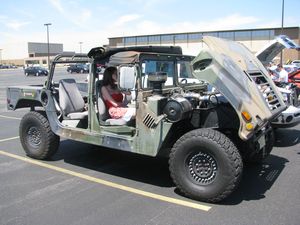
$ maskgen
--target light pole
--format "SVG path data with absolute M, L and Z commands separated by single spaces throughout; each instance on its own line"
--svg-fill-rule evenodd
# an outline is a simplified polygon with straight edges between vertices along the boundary
M 80 55 L 82 52 L 82 46 L 83 42 L 79 42 L 80 48 Z
M 282 0 L 282 8 L 281 23 L 281 35 L 283 35 L 284 20 L 284 0 Z M 283 62 L 283 50 L 281 50 L 280 57 L 280 63 L 282 66 Z
M 0 49 L 0 64 L 2 64 L 2 50 L 4 49 Z
M 49 39 L 49 26 L 53 24 L 49 23 L 47 23 L 43 25 L 47 27 L 47 48 L 48 50 L 47 49 L 48 61 L 48 68 L 50 71 L 50 54 Z

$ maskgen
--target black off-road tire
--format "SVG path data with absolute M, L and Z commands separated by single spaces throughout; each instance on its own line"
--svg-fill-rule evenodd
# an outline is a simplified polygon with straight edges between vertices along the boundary
M 46 117 L 45 113 L 36 111 L 32 111 L 26 114 L 25 114 L 21 121 L 19 129 L 20 140 L 23 147 L 27 155 L 32 158 L 39 159 L 48 159 L 52 156 L 57 152 L 60 140 L 59 136 L 55 135 L 51 130 L 50 125 Z
M 239 183 L 240 179 L 242 175 L 243 165 L 242 159 L 239 152 L 231 140 L 223 134 L 213 129 L 196 129 L 185 134 L 176 142 L 171 151 L 169 161 L 169 167 L 172 179 L 180 191 L 185 195 L 193 199 L 209 202 L 218 202 L 224 199 L 232 193 Z

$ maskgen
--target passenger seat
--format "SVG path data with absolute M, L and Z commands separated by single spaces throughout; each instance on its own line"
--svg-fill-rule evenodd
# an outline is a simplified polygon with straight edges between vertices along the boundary
M 102 97 L 101 90 L 102 84 L 102 80 L 98 80 L 96 83 L 96 95 L 98 96 L 97 103 L 98 110 L 99 116 L 100 125 L 125 125 L 128 123 L 123 119 L 111 119 L 108 113 L 106 106 Z

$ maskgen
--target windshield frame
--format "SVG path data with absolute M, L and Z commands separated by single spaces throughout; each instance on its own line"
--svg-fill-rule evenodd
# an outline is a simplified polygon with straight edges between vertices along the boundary
M 141 53 L 139 62 L 141 70 L 140 77 L 141 75 L 140 83 L 140 87 L 144 90 L 149 90 L 152 88 L 148 87 L 144 87 L 143 84 L 143 78 L 145 75 L 145 73 L 143 73 L 143 63 L 145 63 L 145 61 L 169 61 L 173 63 L 173 68 L 172 70 L 174 74 L 173 75 L 173 84 L 171 85 L 165 85 L 164 88 L 176 87 L 181 86 L 194 86 L 195 84 L 196 83 L 191 83 L 183 84 L 179 82 L 178 73 L 178 62 L 182 62 L 184 61 L 189 62 L 189 66 L 186 68 L 190 68 L 190 75 L 193 75 L 192 70 L 191 64 L 190 64 L 194 58 L 194 56 L 185 55 L 181 55 L 161 54 L 154 54 L 148 53 L 150 54 L 142 54 Z M 193 76 L 193 79 L 198 80 L 198 79 Z M 200 80 L 197 84 L 202 84 Z M 172 78 L 172 76 L 168 76 L 168 78 Z

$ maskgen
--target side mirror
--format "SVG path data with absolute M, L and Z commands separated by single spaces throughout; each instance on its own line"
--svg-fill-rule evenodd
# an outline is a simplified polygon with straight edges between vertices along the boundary
M 130 90 L 134 88 L 135 86 L 136 71 L 134 66 L 130 66 L 126 65 L 127 66 L 120 66 L 119 69 L 119 75 L 118 77 L 119 81 L 118 81 L 120 89 L 125 89 Z

